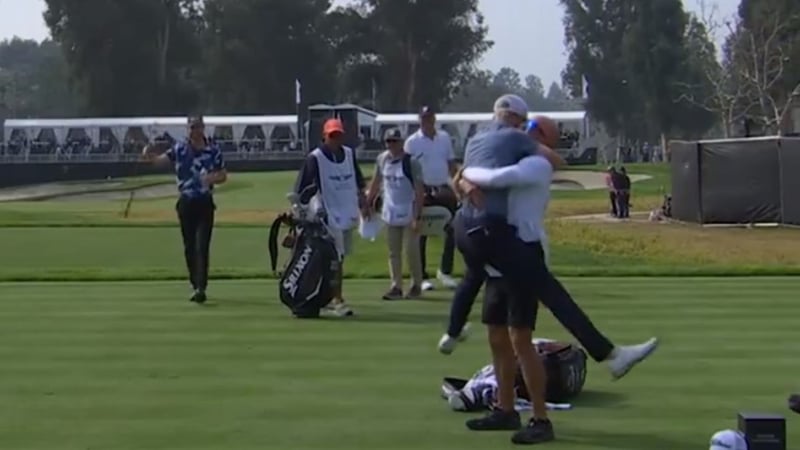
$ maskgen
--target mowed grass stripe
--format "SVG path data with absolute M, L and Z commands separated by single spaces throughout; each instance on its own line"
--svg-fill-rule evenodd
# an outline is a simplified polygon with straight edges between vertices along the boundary
M 187 303 L 185 283 L 0 284 L 0 396 L 5 402 L 0 414 L 0 447 L 19 449 L 219 449 L 291 448 L 296 449 L 483 449 L 509 446 L 507 433 L 473 434 L 464 429 L 465 415 L 449 412 L 437 393 L 442 375 L 468 376 L 489 360 L 481 328 L 449 358 L 434 351 L 449 305 L 450 293 L 434 293 L 429 301 L 388 303 L 378 300 L 386 281 L 350 281 L 347 293 L 360 315 L 356 320 L 297 321 L 276 301 L 273 281 L 213 282 L 212 291 L 219 304 L 205 309 Z M 576 401 L 576 410 L 553 413 L 560 441 L 548 448 L 583 449 L 701 448 L 713 431 L 735 426 L 735 413 L 741 409 L 783 412 L 786 394 L 797 387 L 794 337 L 798 280 L 742 279 L 568 279 L 566 284 L 600 327 L 626 344 L 659 333 L 664 344 L 657 354 L 623 381 L 611 383 L 604 367 L 590 362 L 586 393 Z M 569 338 L 548 312 L 542 311 L 539 334 L 548 337 Z M 798 438 L 794 417 L 789 417 L 790 443 Z

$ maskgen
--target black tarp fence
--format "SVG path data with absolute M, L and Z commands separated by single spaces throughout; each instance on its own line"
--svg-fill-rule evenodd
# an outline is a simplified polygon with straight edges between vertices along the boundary
M 756 224 L 773 223 L 789 225 L 800 225 L 800 139 L 781 137 L 753 138 L 688 142 L 676 141 L 670 142 L 672 200 L 672 216 L 677 220 L 705 224 Z

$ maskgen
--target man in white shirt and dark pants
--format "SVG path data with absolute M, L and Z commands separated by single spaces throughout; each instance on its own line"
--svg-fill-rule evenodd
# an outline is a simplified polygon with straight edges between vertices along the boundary
M 419 112 L 420 129 L 406 139 L 404 151 L 412 156 L 421 166 L 426 195 L 426 205 L 435 204 L 447 207 L 453 213 L 457 205 L 457 200 L 449 181 L 458 169 L 451 139 L 447 132 L 436 128 L 436 115 L 432 108 L 425 106 Z M 449 225 L 445 231 L 445 238 L 443 252 L 436 278 L 448 289 L 453 289 L 458 285 L 452 275 L 455 246 L 452 229 Z M 427 264 L 426 252 L 427 236 L 420 236 L 420 250 L 424 281 L 422 286 L 423 290 L 433 290 L 433 285 L 427 270 Z

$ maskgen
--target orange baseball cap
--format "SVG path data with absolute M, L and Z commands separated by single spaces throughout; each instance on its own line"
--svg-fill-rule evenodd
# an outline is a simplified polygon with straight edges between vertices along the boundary
M 329 136 L 335 133 L 344 133 L 344 127 L 342 122 L 340 119 L 332 118 L 325 121 L 323 125 L 323 136 Z

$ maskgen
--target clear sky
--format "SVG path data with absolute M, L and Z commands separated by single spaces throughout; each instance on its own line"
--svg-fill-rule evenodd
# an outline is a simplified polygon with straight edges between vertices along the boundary
M 496 43 L 481 63 L 484 68 L 496 70 L 507 65 L 520 72 L 523 77 L 528 74 L 535 74 L 541 77 L 546 86 L 553 81 L 560 81 L 560 73 L 566 62 L 565 50 L 563 44 L 562 9 L 557 0 L 480 0 L 480 5 L 489 25 L 489 38 Z M 49 32 L 41 16 L 46 6 L 44 0 L 0 0 L 0 40 L 15 36 L 39 40 L 48 37 Z M 707 0 L 707 4 L 717 3 L 719 16 L 729 16 L 735 13 L 739 0 Z M 683 0 L 688 9 L 696 12 L 700 10 L 699 5 L 700 0 Z M 334 0 L 338 4 L 347 3 L 347 0 Z

